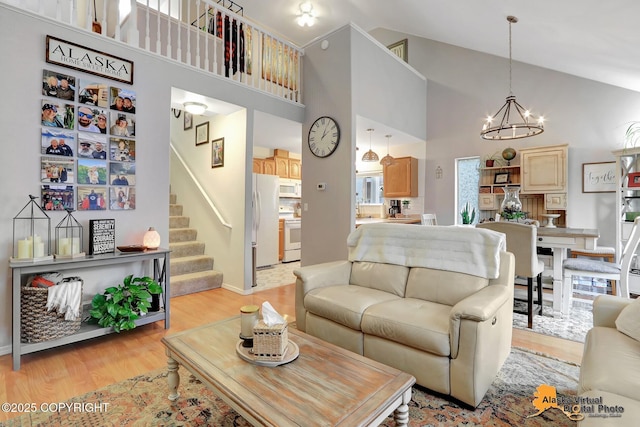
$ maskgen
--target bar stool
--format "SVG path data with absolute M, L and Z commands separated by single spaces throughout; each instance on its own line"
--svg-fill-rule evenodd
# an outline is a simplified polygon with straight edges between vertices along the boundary
M 589 249 L 577 250 L 570 250 L 570 258 L 578 258 L 578 256 L 593 258 L 601 258 L 608 262 L 613 263 L 615 262 L 615 248 L 611 247 L 603 246 L 599 246 L 594 249 L 590 250 Z M 616 280 L 610 280 L 611 286 L 611 294 L 616 295 Z

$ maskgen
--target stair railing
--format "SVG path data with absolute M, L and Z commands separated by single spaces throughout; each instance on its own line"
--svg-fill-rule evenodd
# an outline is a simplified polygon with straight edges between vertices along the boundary
M 219 221 L 223 226 L 227 228 L 232 229 L 232 225 L 227 222 L 222 216 L 220 212 L 217 208 L 214 203 L 207 194 L 191 170 L 175 148 L 171 140 L 170 145 L 173 152 L 180 162 L 202 196 L 208 204 L 211 209 L 215 214 Z

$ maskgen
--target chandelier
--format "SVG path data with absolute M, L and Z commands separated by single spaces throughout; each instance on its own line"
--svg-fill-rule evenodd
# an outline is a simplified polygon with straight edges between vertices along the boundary
M 370 128 L 366 130 L 369 132 L 370 148 L 362 157 L 362 161 L 367 162 L 371 162 L 378 161 L 379 157 L 376 153 L 372 151 L 371 146 L 371 135 L 374 130 L 375 129 Z
M 507 20 L 509 23 L 509 96 L 507 96 L 505 104 L 501 107 L 495 115 L 488 117 L 481 132 L 481 138 L 489 140 L 507 140 L 524 138 L 537 135 L 544 131 L 543 120 L 542 115 L 536 120 L 531 114 L 516 101 L 516 97 L 512 92 L 512 48 L 511 25 L 519 21 L 515 16 L 508 16 Z M 492 125 L 495 119 L 499 119 L 496 125 Z
M 389 166 L 394 163 L 394 159 L 393 157 L 389 155 L 389 139 L 390 139 L 392 135 L 384 135 L 387 139 L 387 154 L 380 160 L 380 164 L 384 166 Z

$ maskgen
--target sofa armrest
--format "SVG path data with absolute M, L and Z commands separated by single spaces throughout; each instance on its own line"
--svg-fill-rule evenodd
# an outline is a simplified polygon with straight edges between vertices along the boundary
M 634 301 L 631 299 L 627 299 L 611 295 L 601 295 L 596 297 L 593 303 L 593 325 L 605 327 L 616 328 L 615 322 L 620 312 L 629 304 Z
M 296 326 L 298 330 L 306 332 L 306 310 L 304 304 L 304 298 L 306 294 L 314 289 L 336 285 L 345 285 L 349 284 L 351 273 L 351 261 L 337 261 L 307 266 L 297 269 L 293 272 L 296 277 L 296 291 L 295 300 Z
M 499 286 L 494 285 L 486 287 L 455 304 L 450 311 L 450 334 L 451 356 L 453 358 L 457 357 L 460 335 L 460 324 L 462 320 L 468 320 L 476 322 L 495 322 L 495 317 L 499 309 L 507 303 L 510 304 L 513 298 L 513 287 Z

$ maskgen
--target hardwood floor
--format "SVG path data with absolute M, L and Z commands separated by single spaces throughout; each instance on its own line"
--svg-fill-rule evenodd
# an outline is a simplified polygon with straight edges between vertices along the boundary
M 264 301 L 269 301 L 277 310 L 291 321 L 295 318 L 295 284 L 260 291 L 252 295 L 243 296 L 224 289 L 218 289 L 172 298 L 171 303 L 171 330 L 164 330 L 162 321 L 127 332 L 108 336 L 22 356 L 21 370 L 13 372 L 11 355 L 0 356 L 0 402 L 19 403 L 39 403 L 61 402 L 73 397 L 152 370 L 166 367 L 166 356 L 160 340 L 163 336 L 239 314 L 239 309 L 242 305 L 251 304 L 261 305 Z M 583 344 L 542 335 L 531 332 L 513 329 L 513 345 L 544 353 L 565 360 L 580 363 Z M 19 414 L 0 412 L 0 421 L 15 417 Z

